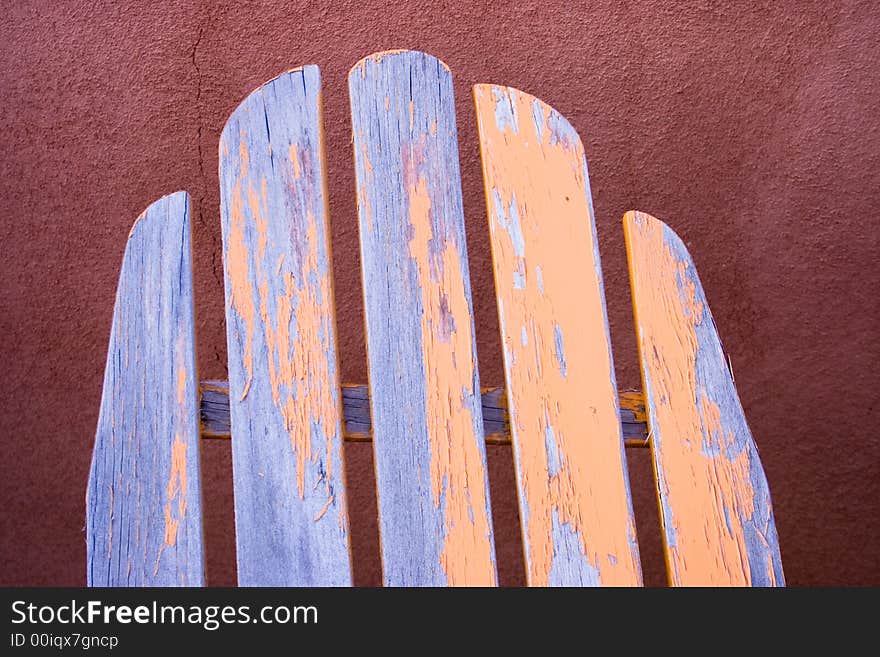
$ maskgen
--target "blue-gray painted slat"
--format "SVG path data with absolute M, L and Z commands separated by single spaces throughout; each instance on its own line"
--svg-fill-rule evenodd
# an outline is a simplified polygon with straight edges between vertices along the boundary
M 230 404 L 239 584 L 245 586 L 339 586 L 351 584 L 348 524 L 345 503 L 340 400 L 336 351 L 320 105 L 320 75 L 315 65 L 285 73 L 256 90 L 234 111 L 223 131 L 220 144 L 220 171 L 230 389 Z
M 119 279 L 104 380 L 101 405 L 86 499 L 87 582 L 91 586 L 200 586 L 205 582 L 199 463 L 199 403 L 194 348 L 190 212 L 189 196 L 179 191 L 155 202 L 138 218 L 129 236 Z
M 371 405 L 384 579 L 387 585 L 494 585 L 497 580 L 491 522 L 462 205 L 451 74 L 442 62 L 421 52 L 394 51 L 365 57 L 349 74 L 355 157 Z

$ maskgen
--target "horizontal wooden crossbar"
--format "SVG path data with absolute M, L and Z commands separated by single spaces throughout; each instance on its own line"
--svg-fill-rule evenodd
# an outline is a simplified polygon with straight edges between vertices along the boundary
M 201 402 L 200 406 L 201 434 L 203 438 L 230 439 L 229 393 L 228 382 L 211 380 L 201 382 Z M 368 387 L 364 384 L 342 384 L 342 398 L 345 441 L 366 442 L 371 441 L 371 423 Z M 504 387 L 490 387 L 482 390 L 482 411 L 486 444 L 511 444 L 507 399 Z M 624 441 L 627 447 L 647 447 L 648 439 L 644 398 L 642 392 L 630 390 L 619 392 L 620 417 Z

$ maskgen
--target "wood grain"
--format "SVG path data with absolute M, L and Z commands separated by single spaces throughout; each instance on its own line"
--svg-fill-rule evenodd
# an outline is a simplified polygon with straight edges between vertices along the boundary
M 493 585 L 497 582 L 468 271 L 451 75 L 443 62 L 421 52 L 396 51 L 368 56 L 351 70 L 349 80 L 354 143 L 372 418 L 384 578 L 387 585 Z
M 201 400 L 200 413 L 202 438 L 230 439 L 230 429 L 228 383 L 224 381 L 209 380 L 201 382 Z M 368 386 L 364 384 L 343 384 L 342 385 L 343 427 L 344 441 L 367 442 L 372 440 L 372 427 Z M 511 443 L 506 390 L 502 387 L 482 388 L 481 397 L 484 436 L 486 443 L 503 445 Z M 640 391 L 621 391 L 619 395 L 621 425 L 625 446 L 629 448 L 647 448 L 649 443 L 645 415 L 644 399 Z
M 477 85 L 474 89 L 483 169 L 517 478 L 528 584 L 532 586 L 641 585 L 641 572 L 627 472 L 586 161 L 581 141 L 566 119 L 535 97 L 508 87 Z
M 129 236 L 119 278 L 104 379 L 103 392 L 87 491 L 86 508 L 87 579 L 88 586 L 201 586 L 205 581 L 199 461 L 198 382 L 195 365 L 189 196 L 179 191 L 153 203 L 138 217 Z
M 670 584 L 677 585 L 716 586 L 785 585 L 768 486 L 695 266 L 684 244 L 668 226 L 644 213 L 628 212 L 624 222 L 637 333 Z
M 341 418 L 326 201 L 320 86 L 318 67 L 309 66 L 286 73 L 256 89 L 235 111 L 224 128 L 220 143 L 220 171 L 234 488 L 239 585 L 246 586 L 334 586 L 351 584 L 348 523 L 345 505 Z

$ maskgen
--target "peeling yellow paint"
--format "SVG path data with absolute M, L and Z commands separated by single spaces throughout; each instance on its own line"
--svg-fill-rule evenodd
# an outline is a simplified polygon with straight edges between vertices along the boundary
M 164 539 L 156 558 L 154 575 L 158 573 L 161 556 L 165 549 L 176 545 L 180 522 L 184 519 L 186 512 L 187 478 L 186 443 L 178 433 L 172 443 L 171 465 L 169 479 L 166 489 L 166 502 L 164 506 Z
M 312 422 L 318 423 L 326 435 L 325 480 L 329 506 L 332 502 L 330 480 L 334 469 L 332 443 L 339 421 L 339 412 L 331 390 L 329 326 L 325 326 L 327 311 L 324 305 L 331 297 L 330 271 L 320 271 L 318 260 L 318 227 L 311 209 L 305 209 L 305 216 L 292 217 L 292 221 L 305 223 L 306 228 L 302 241 L 295 248 L 304 257 L 301 263 L 292 262 L 283 252 L 273 259 L 274 268 L 270 279 L 269 249 L 268 182 L 262 175 L 258 193 L 251 182 L 247 168 L 247 148 L 243 135 L 239 151 L 242 161 L 230 203 L 230 232 L 227 249 L 232 304 L 245 324 L 244 366 L 248 377 L 242 400 L 253 382 L 255 331 L 259 322 L 266 345 L 266 366 L 273 403 L 282 416 L 296 461 L 296 489 L 300 500 L 305 497 L 305 470 L 307 460 L 316 461 L 320 454 L 312 448 Z M 312 184 L 305 167 L 309 160 L 292 144 L 287 152 L 295 176 L 303 185 Z M 246 187 L 247 208 L 256 234 L 256 253 L 250 254 L 245 236 L 245 218 L 242 186 Z M 253 281 L 247 264 L 253 259 Z M 298 267 L 296 279 L 288 267 Z M 318 276 L 316 284 L 309 280 L 313 274 Z M 295 326 L 296 336 L 292 338 L 290 328 Z
M 244 128 L 241 128 L 240 132 L 239 153 L 239 157 L 240 171 L 247 171 L 249 167 L 249 152 L 247 147 L 246 136 Z
M 551 109 L 525 93 L 506 88 L 478 85 L 474 90 L 478 120 L 496 285 L 498 295 L 513 439 L 518 456 L 518 482 L 527 513 L 523 528 L 527 549 L 527 582 L 534 586 L 548 586 L 554 561 L 553 524 L 554 513 L 563 529 L 576 534 L 581 553 L 605 585 L 637 585 L 642 583 L 626 481 L 620 424 L 602 292 L 594 250 L 583 149 L 579 139 L 554 133 L 549 120 Z M 513 115 L 519 117 L 517 125 L 496 123 L 496 103 L 510 103 Z
M 439 508 L 442 499 L 445 504 L 445 537 L 440 561 L 450 586 L 491 586 L 496 584 L 485 488 L 485 474 L 482 455 L 478 446 L 483 437 L 475 434 L 470 401 L 462 395 L 472 385 L 474 374 L 470 312 L 458 251 L 451 236 L 434 234 L 431 221 L 431 200 L 426 180 L 418 171 L 423 149 L 415 148 L 413 156 L 403 158 L 409 205 L 409 221 L 413 230 L 409 244 L 410 256 L 416 263 L 424 313 L 421 319 L 422 349 L 425 366 L 426 413 L 431 451 L 430 470 L 434 505 Z M 433 241 L 441 244 L 439 257 L 430 251 Z
M 360 184 L 358 187 L 358 206 L 363 209 L 364 215 L 364 220 L 367 226 L 368 232 L 372 233 L 374 229 L 372 219 L 371 205 L 365 184 Z
M 318 513 L 317 513 L 313 519 L 314 522 L 316 522 L 324 516 L 334 500 L 334 496 L 331 494 L 326 501 L 324 505 Z
M 175 345 L 174 359 L 176 370 L 177 403 L 183 408 L 186 400 L 187 369 L 186 358 L 186 348 L 184 334 L 180 333 L 177 338 Z
M 187 375 L 185 366 L 182 365 L 178 367 L 177 374 L 177 390 L 178 404 L 184 404 L 185 400 L 185 394 Z
M 257 260 L 258 269 L 261 324 L 264 329 L 267 348 L 267 367 L 273 402 L 282 414 L 296 460 L 297 492 L 300 499 L 304 499 L 306 460 L 316 460 L 318 453 L 312 450 L 311 425 L 313 421 L 319 424 L 326 435 L 326 485 L 329 496 L 329 481 L 333 471 L 332 442 L 338 421 L 338 411 L 330 391 L 330 374 L 328 358 L 329 344 L 321 340 L 319 334 L 325 311 L 318 299 L 330 299 L 329 272 L 320 272 L 318 265 L 318 238 L 316 221 L 311 211 L 307 211 L 305 219 L 307 227 L 304 242 L 304 261 L 299 263 L 301 283 L 298 287 L 290 271 L 282 272 L 283 258 L 278 261 L 276 275 L 280 274 L 285 289 L 275 297 L 275 317 L 270 316 L 268 304 L 270 281 L 259 269 L 264 254 Z M 266 223 L 258 206 L 251 208 L 258 227 Z M 314 273 L 319 277 L 317 287 L 309 283 L 309 276 Z M 291 342 L 290 325 L 296 326 L 296 341 Z M 293 301 L 297 304 L 294 312 Z
M 776 578 L 772 556 L 768 551 L 767 556 L 767 569 L 769 584 L 772 588 L 777 586 L 777 580 Z
M 253 379 L 253 343 L 255 316 L 256 312 L 249 277 L 249 252 L 245 237 L 245 220 L 240 178 L 234 185 L 230 206 L 230 217 L 226 253 L 226 266 L 230 293 L 229 304 L 237 313 L 244 324 L 245 340 L 243 363 L 247 376 L 240 399 L 243 400 L 247 394 Z M 246 151 L 246 145 L 242 144 L 242 150 Z
M 294 178 L 298 180 L 301 178 L 302 168 L 299 157 L 298 158 L 296 144 L 291 144 L 289 148 L 289 159 L 292 164 L 293 168 Z
M 369 177 L 373 174 L 373 168 L 370 159 L 369 160 L 368 147 L 365 140 L 362 144 L 362 154 L 365 174 Z
M 268 219 L 261 210 L 260 200 L 252 186 L 248 184 L 247 196 L 249 208 L 252 216 L 254 220 L 257 234 L 257 255 L 256 262 L 258 266 L 264 260 L 265 256 L 266 247 L 268 243 Z M 265 177 L 262 178 L 263 198 L 263 207 L 267 206 L 266 205 L 265 199 L 266 195 L 265 187 L 266 183 Z

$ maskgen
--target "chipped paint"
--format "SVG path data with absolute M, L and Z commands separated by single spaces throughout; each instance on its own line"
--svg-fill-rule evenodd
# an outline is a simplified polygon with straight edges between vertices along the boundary
M 297 151 L 297 145 L 292 143 L 289 147 L 289 159 L 293 167 L 293 173 L 294 179 L 299 180 L 302 174 L 302 166 Z
M 554 340 L 555 354 L 557 365 L 562 376 L 565 378 L 567 369 L 565 355 L 564 342 L 562 330 L 558 323 L 554 325 Z
M 330 498 L 329 479 L 333 469 L 332 440 L 338 417 L 336 401 L 323 385 L 311 385 L 312 381 L 331 381 L 328 360 L 315 357 L 330 352 L 329 333 L 323 323 L 328 321 L 321 300 L 330 298 L 330 271 L 319 266 L 317 226 L 312 208 L 306 208 L 305 227 L 302 243 L 294 246 L 303 255 L 302 261 L 293 265 L 299 267 L 297 284 L 292 271 L 285 267 L 285 253 L 279 254 L 273 276 L 263 269 L 268 242 L 268 192 L 266 176 L 261 176 L 259 195 L 250 182 L 245 157 L 235 185 L 231 207 L 231 229 L 228 249 L 233 304 L 247 327 L 244 363 L 250 382 L 253 378 L 253 348 L 255 324 L 254 286 L 247 277 L 248 262 L 253 259 L 259 312 L 258 324 L 262 329 L 266 347 L 266 367 L 274 405 L 282 415 L 296 461 L 296 487 L 300 500 L 305 496 L 305 462 L 319 458 L 311 443 L 312 423 L 317 423 L 326 435 L 327 494 Z M 307 186 L 315 186 L 312 179 L 306 179 L 294 144 L 289 150 L 294 179 Z M 244 222 L 250 219 L 256 238 L 256 253 L 251 257 L 244 239 Z M 241 200 L 241 188 L 247 184 L 248 219 L 244 215 Z M 271 303 L 270 290 L 278 287 L 281 281 L 284 290 Z M 239 154 L 247 154 L 243 134 Z M 296 328 L 295 340 L 290 335 L 291 325 Z M 243 400 L 250 385 L 246 385 Z
M 421 337 L 423 360 L 425 366 L 426 414 L 431 452 L 431 474 L 432 496 L 435 507 L 445 509 L 445 530 L 440 560 L 449 585 L 491 586 L 496 584 L 496 579 L 484 481 L 483 459 L 478 446 L 480 438 L 474 434 L 474 419 L 466 393 L 474 378 L 470 308 L 464 286 L 459 252 L 452 236 L 434 233 L 432 218 L 431 198 L 426 179 L 418 173 L 419 160 L 404 156 L 411 234 L 409 253 L 417 268 L 422 300 Z
M 306 457 L 317 460 L 318 452 L 312 452 L 310 433 L 313 422 L 322 428 L 326 441 L 323 451 L 326 473 L 325 486 L 329 501 L 332 497 L 329 481 L 333 473 L 333 440 L 339 421 L 338 404 L 328 385 L 318 385 L 318 382 L 329 382 L 333 379 L 326 353 L 332 353 L 332 346 L 329 342 L 328 318 L 322 300 L 331 298 L 329 269 L 319 267 L 317 227 L 313 213 L 307 212 L 306 251 L 299 286 L 290 273 L 285 277 L 286 297 L 279 295 L 279 313 L 283 306 L 282 300 L 292 297 L 298 299 L 293 319 L 298 333 L 290 354 L 286 347 L 287 341 L 286 328 L 289 324 L 289 305 L 278 319 L 279 336 L 276 342 L 281 376 L 272 383 L 274 389 L 282 384 L 290 391 L 282 409 L 298 461 L 297 485 L 301 498 L 303 493 Z
M 583 148 L 573 129 L 549 107 L 521 91 L 487 85 L 474 87 L 493 257 L 521 508 L 529 585 L 570 584 L 639 585 L 641 574 L 625 464 L 601 279 L 591 211 Z
M 307 67 L 290 79 L 282 77 L 265 84 L 238 108 L 223 133 L 239 137 L 238 156 L 221 159 L 222 202 L 228 303 L 227 319 L 230 353 L 230 378 L 236 393 L 230 403 L 240 584 L 330 584 L 351 581 L 341 463 L 341 414 L 336 374 L 331 275 L 327 237 L 327 212 L 323 165 L 323 135 L 321 131 L 319 78 L 316 67 Z M 267 526 L 266 505 L 271 505 L 280 527 Z M 294 560 L 294 552 L 311 554 L 310 559 Z M 335 515 L 327 521 L 331 508 L 340 511 L 338 528 Z M 273 141 L 276 145 L 276 158 L 271 157 Z M 303 522 L 312 528 L 302 532 Z
M 229 208 L 229 229 L 225 252 L 225 265 L 229 290 L 228 304 L 235 310 L 244 324 L 244 334 L 245 344 L 242 356 L 243 360 L 243 367 L 247 374 L 240 400 L 245 399 L 253 379 L 253 338 L 255 326 L 256 311 L 253 299 L 249 277 L 249 252 L 245 237 L 246 223 L 240 178 L 235 184 Z M 242 133 L 240 149 L 242 160 L 242 171 L 247 157 L 247 146 Z
M 362 160 L 364 168 L 364 171 L 367 176 L 372 176 L 373 172 L 373 168 L 369 158 L 368 149 L 366 141 L 362 142 Z
M 365 216 L 365 222 L 370 233 L 373 233 L 374 228 L 371 205 L 367 191 L 366 186 L 361 184 L 362 185 L 358 185 L 358 204 L 359 208 L 362 208 Z
M 178 404 L 183 405 L 185 402 L 185 397 L 187 378 L 187 370 L 185 364 L 179 364 L 177 372 L 177 398 Z
M 358 192 L 359 223 L 370 383 L 383 569 L 385 585 L 488 585 L 497 582 L 489 505 L 470 302 L 451 76 L 443 64 L 425 53 L 401 52 L 392 57 L 368 58 L 364 71 L 354 71 L 349 79 Z M 375 173 L 373 177 L 365 165 L 365 152 Z
M 366 78 L 366 70 L 367 64 L 379 65 L 383 59 L 393 55 L 404 54 L 411 52 L 405 49 L 391 49 L 389 50 L 377 52 L 363 58 L 354 64 L 349 71 L 349 78 L 357 71 L 362 78 Z M 449 74 L 449 68 L 444 62 L 437 60 L 438 64 Z
M 751 440 L 736 436 L 704 384 L 708 383 L 697 364 L 704 349 L 708 348 L 699 334 L 709 316 L 689 258 L 672 250 L 662 222 L 642 213 L 629 212 L 624 220 L 638 338 L 649 417 L 658 488 L 663 508 L 661 513 L 670 583 L 677 585 L 717 586 L 722 585 L 747 586 L 753 584 L 747 526 L 751 523 L 756 510 Z M 775 584 L 776 580 L 770 551 L 768 581 Z M 763 549 L 767 549 L 767 540 L 758 533 Z
M 187 444 L 178 433 L 172 443 L 170 472 L 166 492 L 166 502 L 164 506 L 164 534 L 163 541 L 156 558 L 154 576 L 158 573 L 162 554 L 166 548 L 173 548 L 177 542 L 177 536 L 180 524 L 186 514 L 187 502 L 187 465 L 186 456 Z
M 331 494 L 327 499 L 324 505 L 315 516 L 313 519 L 313 522 L 318 522 L 326 513 L 332 504 L 334 500 L 334 496 Z
M 495 87 L 490 89 L 493 97 L 495 127 L 501 131 L 509 131 L 514 135 L 518 134 L 519 126 L 518 122 L 517 107 L 508 93 L 502 88 Z M 473 93 L 477 93 L 477 87 L 485 88 L 478 84 Z

